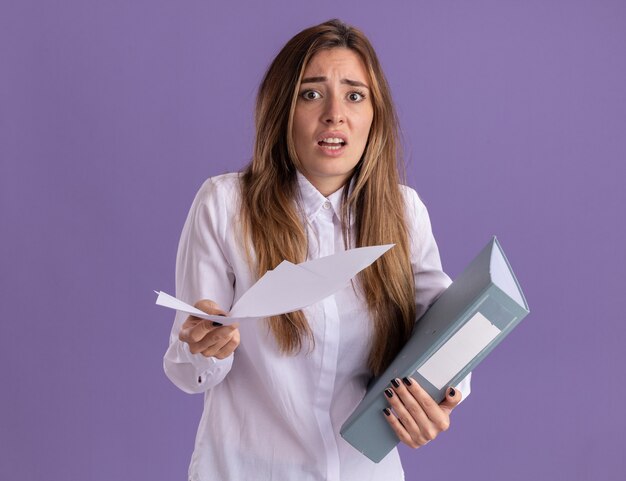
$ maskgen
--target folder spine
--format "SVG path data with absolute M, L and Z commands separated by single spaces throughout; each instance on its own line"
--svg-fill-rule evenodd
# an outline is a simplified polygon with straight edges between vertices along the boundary
M 411 376 L 421 385 L 436 402 L 442 402 L 448 387 L 456 385 L 463 379 L 510 333 L 529 312 L 528 306 L 504 253 L 494 237 L 447 290 L 442 293 L 416 324 L 411 337 L 388 369 L 377 379 L 371 383 L 363 400 L 342 426 L 341 435 L 354 447 L 376 463 L 381 460 L 400 442 L 381 412 L 388 404 L 383 392 L 393 378 Z M 502 269 L 508 269 L 509 277 L 502 277 Z M 505 279 L 504 288 L 495 283 L 500 283 Z

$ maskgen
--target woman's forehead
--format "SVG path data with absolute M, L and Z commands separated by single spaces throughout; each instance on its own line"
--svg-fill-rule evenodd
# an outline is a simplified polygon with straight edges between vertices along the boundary
M 318 52 L 309 60 L 304 70 L 304 77 L 325 77 L 328 73 L 337 71 L 340 73 L 349 74 L 353 76 L 358 76 L 354 80 L 368 81 L 368 77 L 367 70 L 363 61 L 358 53 L 351 49 L 343 47 L 336 47 L 329 49 L 325 49 Z

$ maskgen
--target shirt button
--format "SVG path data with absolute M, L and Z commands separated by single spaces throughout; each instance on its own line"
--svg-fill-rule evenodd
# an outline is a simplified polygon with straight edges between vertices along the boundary
M 328 201 L 326 201 L 325 203 L 324 201 L 323 208 L 327 210 L 331 208 L 331 203 Z

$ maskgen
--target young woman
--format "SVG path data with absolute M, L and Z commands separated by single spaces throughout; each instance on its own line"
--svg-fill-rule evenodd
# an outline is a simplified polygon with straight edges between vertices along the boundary
M 286 259 L 296 263 L 355 247 L 395 243 L 394 247 L 358 276 L 351 286 L 302 311 L 227 327 L 177 314 L 164 361 L 165 373 L 185 393 L 204 393 L 204 407 L 189 471 L 190 480 L 386 480 L 404 479 L 397 449 L 376 465 L 345 442 L 339 434 L 340 427 L 364 395 L 368 380 L 384 371 L 410 335 L 414 322 L 451 282 L 442 269 L 426 208 L 413 189 L 399 184 L 397 122 L 389 88 L 373 48 L 361 31 L 334 20 L 304 30 L 290 40 L 271 64 L 260 86 L 256 107 L 256 135 L 253 159 L 244 171 L 207 179 L 196 196 L 182 232 L 177 258 L 176 296 L 210 313 L 223 314 L 264 273 Z M 469 393 L 469 376 L 438 405 L 412 379 L 392 380 L 386 393 L 390 408 L 382 412 L 400 440 L 414 448 L 423 445 L 448 428 L 452 409 Z

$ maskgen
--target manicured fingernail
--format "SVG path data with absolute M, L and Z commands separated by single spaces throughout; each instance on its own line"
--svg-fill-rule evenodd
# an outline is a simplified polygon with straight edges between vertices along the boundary
M 388 408 L 384 408 L 383 411 L 386 416 L 390 416 L 391 412 Z
M 393 391 L 390 389 L 385 389 L 385 393 L 388 398 L 391 398 L 393 395 Z
M 407 386 L 410 386 L 411 384 L 411 380 L 407 377 L 403 377 L 402 379 L 403 383 Z
M 450 392 L 449 395 L 450 397 L 454 397 L 455 396 L 455 392 L 454 388 L 450 388 Z
M 394 387 L 397 388 L 400 386 L 400 383 L 398 379 L 396 378 L 394 378 L 391 382 Z
M 223 324 L 218 322 L 213 321 L 212 324 L 214 326 L 223 326 Z

